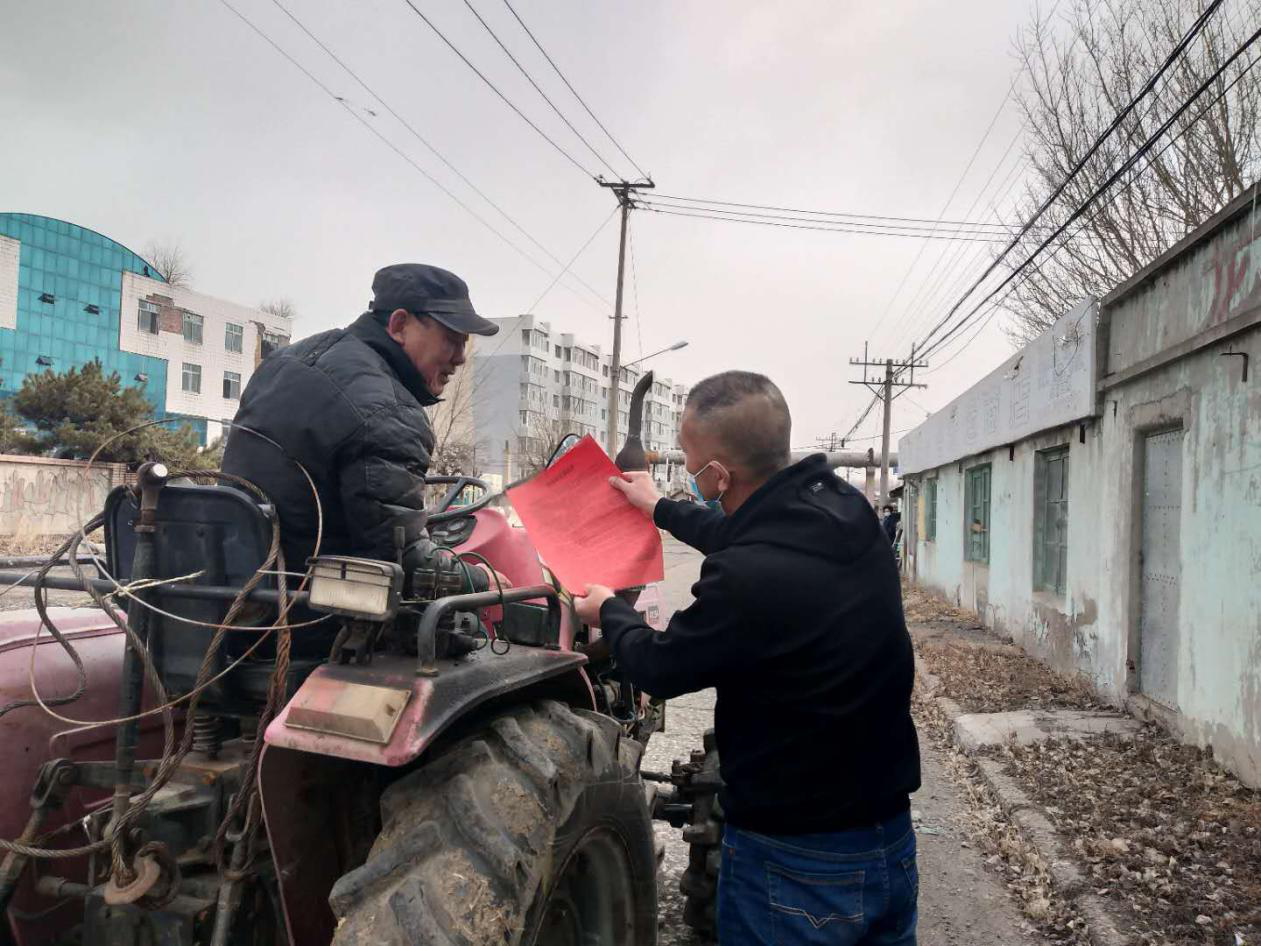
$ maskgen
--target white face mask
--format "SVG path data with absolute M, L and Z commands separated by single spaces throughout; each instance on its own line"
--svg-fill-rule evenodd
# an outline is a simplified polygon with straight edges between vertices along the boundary
M 711 460 L 695 473 L 688 473 L 689 479 L 688 483 L 690 491 L 703 503 L 713 509 L 722 510 L 721 501 L 727 490 L 720 492 L 718 496 L 712 499 L 706 498 L 698 486 L 697 478 L 711 466 L 716 465 L 725 472 L 727 472 L 717 460 Z

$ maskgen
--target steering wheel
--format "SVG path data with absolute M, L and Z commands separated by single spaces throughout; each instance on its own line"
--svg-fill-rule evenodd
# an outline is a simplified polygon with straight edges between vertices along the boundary
M 427 518 L 428 524 L 438 524 L 471 515 L 489 505 L 495 494 L 484 481 L 470 476 L 457 475 L 453 476 L 425 476 L 425 485 L 437 485 L 450 484 L 450 488 Z M 471 504 L 453 507 L 454 500 L 469 486 L 482 490 L 482 495 Z

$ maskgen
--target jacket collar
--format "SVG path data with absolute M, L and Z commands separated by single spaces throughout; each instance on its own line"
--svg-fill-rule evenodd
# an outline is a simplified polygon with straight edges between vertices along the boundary
M 422 375 L 411 362 L 400 345 L 388 335 L 384 326 L 372 312 L 365 312 L 346 330 L 361 340 L 382 357 L 399 381 L 416 399 L 422 406 L 431 406 L 441 401 L 428 390 Z
M 777 472 L 755 490 L 729 519 L 728 536 L 733 537 L 739 532 L 747 529 L 751 523 L 756 520 L 764 509 L 773 509 L 776 504 L 775 497 L 782 487 L 790 483 L 802 481 L 812 476 L 825 472 L 830 472 L 825 455 L 820 453 L 811 455 Z

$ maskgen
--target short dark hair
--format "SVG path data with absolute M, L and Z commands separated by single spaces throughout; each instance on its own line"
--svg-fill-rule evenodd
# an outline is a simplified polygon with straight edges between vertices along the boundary
M 715 431 L 724 447 L 734 460 L 756 475 L 769 476 L 791 463 L 791 415 L 780 389 L 764 375 L 746 371 L 727 371 L 703 380 L 689 390 L 686 408 L 699 421 Z

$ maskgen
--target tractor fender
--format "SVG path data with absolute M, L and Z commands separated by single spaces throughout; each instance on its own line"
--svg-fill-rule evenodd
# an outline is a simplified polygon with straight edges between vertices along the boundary
M 375 838 L 370 816 L 363 815 L 365 796 L 374 811 L 380 784 L 399 775 L 456 722 L 491 711 L 495 707 L 547 698 L 558 699 L 576 708 L 593 709 L 594 696 L 584 668 L 585 654 L 514 645 L 506 654 L 496 655 L 487 648 L 456 661 L 440 660 L 436 677 L 417 676 L 417 658 L 378 656 L 368 665 L 325 665 L 313 671 L 267 730 L 259 774 L 260 795 L 290 943 L 328 944 L 336 924 L 327 899 L 335 879 L 360 864 L 366 849 L 356 854 L 358 840 Z M 383 704 L 376 689 L 396 700 L 408 694 L 396 724 L 384 743 L 288 724 L 295 708 L 300 719 L 346 729 L 365 724 Z
M 583 668 L 587 657 L 581 653 L 513 645 L 506 654 L 493 654 L 489 646 L 457 660 L 440 660 L 435 676 L 418 675 L 415 657 L 378 656 L 369 664 L 323 665 L 312 672 L 266 730 L 265 743 L 270 746 L 392 767 L 404 766 L 419 757 L 448 726 L 488 702 L 550 696 L 579 708 L 594 709 L 594 695 Z

